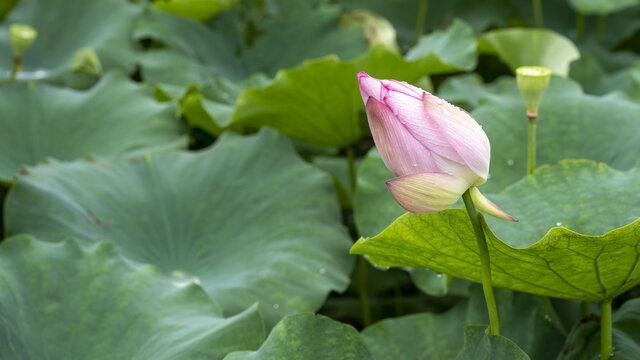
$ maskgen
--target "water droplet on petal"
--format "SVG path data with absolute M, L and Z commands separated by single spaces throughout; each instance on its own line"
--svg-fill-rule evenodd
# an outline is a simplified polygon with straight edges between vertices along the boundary
M 443 114 L 446 116 L 450 115 L 450 112 L 447 110 L 443 110 Z
M 444 100 L 442 99 L 438 99 L 437 102 L 437 104 L 441 104 L 440 105 L 444 104 Z

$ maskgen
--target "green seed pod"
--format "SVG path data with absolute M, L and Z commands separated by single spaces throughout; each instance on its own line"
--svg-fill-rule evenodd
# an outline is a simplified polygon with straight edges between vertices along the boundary
M 22 24 L 12 24 L 9 29 L 10 37 L 11 44 L 13 49 L 13 56 L 19 58 L 33 42 L 37 36 L 37 31 L 32 27 L 28 25 Z
M 98 56 L 94 50 L 89 47 L 85 47 L 75 52 L 72 58 L 70 67 L 73 72 L 76 73 L 98 76 L 102 75 L 102 70 L 101 63 Z
M 524 99 L 527 107 L 527 115 L 530 117 L 537 117 L 538 108 L 543 95 L 546 90 L 550 80 L 551 70 L 545 67 L 535 66 L 524 66 L 516 69 L 517 84 Z

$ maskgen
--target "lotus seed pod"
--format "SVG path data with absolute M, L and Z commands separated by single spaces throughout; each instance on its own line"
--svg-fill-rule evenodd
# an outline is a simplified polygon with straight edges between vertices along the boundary
M 376 44 L 382 44 L 387 48 L 397 53 L 401 53 L 396 38 L 396 31 L 392 24 L 386 19 L 372 12 L 364 10 L 356 10 L 343 15 L 340 22 L 340 27 L 346 27 L 355 24 L 361 28 L 370 47 Z
M 527 107 L 527 113 L 528 117 L 537 117 L 538 108 L 544 93 L 548 86 L 551 74 L 551 70 L 545 67 L 535 66 L 524 66 L 516 69 L 517 84 L 524 99 Z
M 83 74 L 98 76 L 102 75 L 102 70 L 101 63 L 98 56 L 94 50 L 89 47 L 85 47 L 75 52 L 72 58 L 70 67 L 73 72 Z
M 10 35 L 10 39 L 13 51 L 13 56 L 19 58 L 33 42 L 37 36 L 37 31 L 32 27 L 28 25 L 22 24 L 12 24 L 9 29 Z

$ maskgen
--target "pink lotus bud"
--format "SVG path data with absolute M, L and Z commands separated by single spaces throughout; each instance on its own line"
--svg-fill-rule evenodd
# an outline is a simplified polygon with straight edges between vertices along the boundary
M 370 128 L 376 145 L 387 168 L 398 177 L 387 181 L 387 187 L 396 201 L 408 211 L 419 214 L 432 213 L 446 209 L 455 203 L 465 191 L 472 187 L 485 183 L 488 176 L 490 156 L 490 146 L 488 138 L 478 123 L 465 111 L 423 90 L 403 82 L 392 80 L 378 80 L 361 71 L 358 75 L 361 94 L 365 104 Z M 478 192 L 475 199 L 483 199 L 487 201 L 477 201 L 476 206 L 489 214 L 508 220 L 514 220 Z

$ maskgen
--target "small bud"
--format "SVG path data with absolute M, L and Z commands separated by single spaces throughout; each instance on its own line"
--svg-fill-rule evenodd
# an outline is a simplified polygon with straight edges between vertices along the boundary
M 397 53 L 401 53 L 396 40 L 396 32 L 392 24 L 386 19 L 372 12 L 364 10 L 356 10 L 343 15 L 340 21 L 340 27 L 347 27 L 353 25 L 359 26 L 362 30 L 369 46 L 372 46 L 376 44 L 382 44 L 387 48 Z
M 22 24 L 12 24 L 9 29 L 10 37 L 11 44 L 13 49 L 13 56 L 17 58 L 21 57 L 26 50 L 33 42 L 36 38 L 37 34 L 36 30 L 32 27 L 28 25 Z
M 524 66 L 516 69 L 517 84 L 524 99 L 527 107 L 527 116 L 531 118 L 533 117 L 537 117 L 538 108 L 543 95 L 549 83 L 551 74 L 551 70 L 545 67 L 535 66 Z
M 99 77 L 102 73 L 102 69 L 101 64 L 99 58 L 93 49 L 89 47 L 85 47 L 75 52 L 72 58 L 70 67 L 72 72 L 77 73 L 91 75 Z

